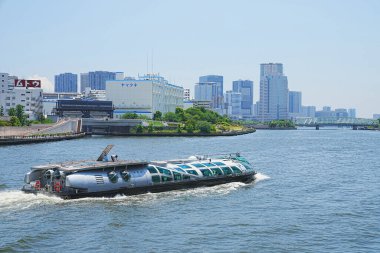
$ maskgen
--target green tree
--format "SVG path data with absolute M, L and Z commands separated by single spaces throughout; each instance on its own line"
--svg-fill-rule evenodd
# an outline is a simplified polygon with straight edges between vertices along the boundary
M 195 129 L 195 121 L 191 119 L 187 121 L 186 120 L 185 126 L 185 130 L 189 133 L 193 133 Z
M 162 112 L 158 111 L 156 111 L 153 116 L 153 120 L 159 120 L 157 121 L 162 120 Z
M 176 114 L 172 112 L 169 112 L 165 114 L 163 118 L 163 120 L 170 122 L 177 122 L 178 120 L 178 118 Z
M 142 125 L 138 125 L 136 128 L 136 133 L 143 133 L 143 126 Z
M 19 104 L 17 105 L 16 106 L 16 115 L 15 115 L 19 120 L 22 126 L 26 125 L 27 123 L 27 118 L 24 112 L 24 106 L 23 106 Z
M 135 113 L 126 113 L 122 115 L 122 119 L 137 119 L 138 117 L 139 116 Z
M 11 116 L 16 116 L 16 109 L 14 108 L 10 108 L 8 112 L 8 115 Z
M 179 123 L 177 126 L 177 133 L 181 133 L 182 131 L 181 125 Z
M 212 126 L 209 122 L 205 121 L 199 121 L 197 125 L 197 127 L 200 131 L 202 133 L 210 133 L 211 131 L 211 126 Z
M 151 122 L 148 127 L 148 133 L 153 133 L 154 130 L 153 125 Z
M 11 125 L 14 126 L 21 126 L 21 122 L 19 120 L 16 116 L 11 116 L 10 121 Z

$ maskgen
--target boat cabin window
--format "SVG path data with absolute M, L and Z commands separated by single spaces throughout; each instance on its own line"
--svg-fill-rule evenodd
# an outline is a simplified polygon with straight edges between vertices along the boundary
M 158 167 L 157 168 L 161 174 L 163 174 L 171 176 L 172 175 L 170 171 L 171 170 L 164 169 L 166 168 Z
M 213 176 L 213 173 L 208 169 L 200 169 L 201 173 L 202 171 L 203 176 Z
M 231 170 L 232 169 L 234 173 L 238 174 L 242 174 L 241 170 L 239 169 L 235 166 L 231 166 Z
M 177 172 L 173 172 L 174 179 L 175 181 L 180 180 L 182 180 L 182 175 L 181 174 Z
M 161 176 L 162 182 L 166 182 L 173 181 L 173 179 L 171 177 L 167 176 L 163 176 L 165 175 Z
M 184 173 L 186 173 L 183 169 L 179 168 L 174 168 L 178 171 Z
M 218 162 L 213 162 L 215 165 L 220 166 L 224 166 L 225 164 L 226 163 Z
M 153 175 L 152 178 L 152 182 L 155 183 L 160 183 L 161 182 L 160 178 L 161 177 L 157 175 Z
M 253 170 L 253 168 L 249 165 L 246 163 L 240 163 L 248 170 Z
M 183 180 L 189 180 L 190 178 L 190 176 L 188 175 L 183 175 Z
M 115 169 L 118 170 L 125 170 L 126 167 L 124 166 L 116 166 Z
M 199 175 L 197 171 L 193 170 L 186 170 L 186 172 L 190 174 L 197 175 L 198 176 Z
M 213 174 L 218 176 L 223 175 L 223 173 L 221 169 L 219 168 L 211 168 L 211 169 L 213 173 Z
M 187 165 L 183 164 L 177 164 L 177 166 L 181 167 L 179 168 L 188 169 L 189 168 L 190 170 L 191 167 Z
M 224 174 L 227 175 L 228 175 L 232 174 L 232 170 L 228 167 L 224 167 L 220 168 L 222 169 Z
M 197 163 L 196 163 L 192 164 L 192 165 L 198 168 L 207 167 L 205 165 Z
M 148 168 L 147 168 L 150 173 L 155 174 L 153 173 L 158 173 L 157 169 L 152 166 L 148 166 Z
M 216 165 L 212 163 L 201 163 L 204 165 L 208 167 L 213 167 Z

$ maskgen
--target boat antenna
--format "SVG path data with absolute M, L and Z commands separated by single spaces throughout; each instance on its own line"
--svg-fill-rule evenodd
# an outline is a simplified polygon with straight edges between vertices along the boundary
M 102 152 L 98 158 L 97 161 L 103 161 L 104 157 L 107 156 L 110 151 L 114 146 L 115 145 L 109 144 L 111 145 L 107 145 L 107 146 Z

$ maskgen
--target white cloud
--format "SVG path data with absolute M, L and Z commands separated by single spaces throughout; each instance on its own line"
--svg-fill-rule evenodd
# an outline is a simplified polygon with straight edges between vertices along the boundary
M 41 86 L 44 92 L 54 92 L 54 85 L 48 78 L 43 76 L 39 76 L 38 74 L 34 74 L 34 75 L 28 77 L 27 79 L 36 80 L 41 80 Z

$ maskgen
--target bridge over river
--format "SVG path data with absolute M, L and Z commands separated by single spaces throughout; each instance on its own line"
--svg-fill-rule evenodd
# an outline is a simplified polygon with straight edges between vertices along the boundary
M 360 118 L 350 118 L 346 117 L 338 118 L 333 117 L 329 118 L 297 118 L 294 122 L 296 126 L 313 127 L 315 127 L 318 131 L 320 127 L 328 126 L 347 127 L 352 127 L 352 129 L 357 130 L 359 126 L 360 127 L 366 127 L 375 126 L 379 123 L 377 120 Z

